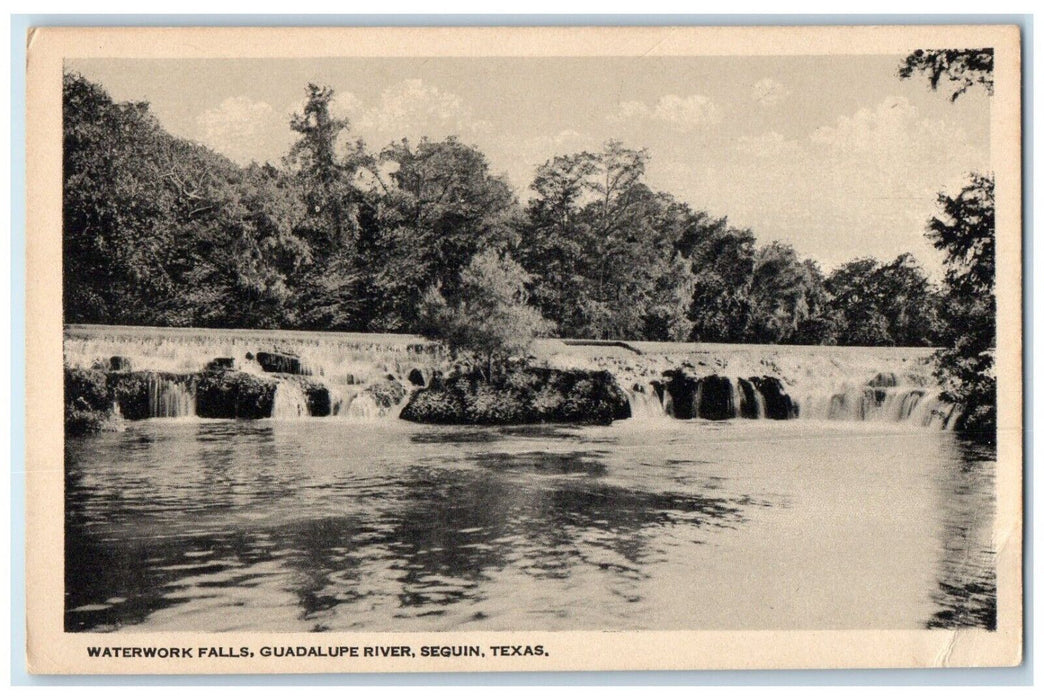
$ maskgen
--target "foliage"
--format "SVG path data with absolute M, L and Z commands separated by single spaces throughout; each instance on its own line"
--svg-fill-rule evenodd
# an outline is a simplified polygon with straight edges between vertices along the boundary
M 684 339 L 691 325 L 685 314 L 690 299 L 691 275 L 677 257 L 673 242 L 688 210 L 663 193 L 654 193 L 643 182 L 648 153 L 625 148 L 620 142 L 610 141 L 601 153 L 586 152 L 554 158 L 539 168 L 532 187 L 536 195 L 527 208 L 527 220 L 517 248 L 518 259 L 534 275 L 532 289 L 535 304 L 556 324 L 559 335 L 592 338 L 639 338 Z
M 371 330 L 414 331 L 422 293 L 435 285 L 452 305 L 460 295 L 461 272 L 479 251 L 500 246 L 512 237 L 517 210 L 516 197 L 504 178 L 491 174 L 484 154 L 451 138 L 438 142 L 423 140 L 414 148 L 406 140 L 384 148 L 374 166 L 374 197 L 380 208 L 364 235 L 360 251 L 370 274 L 368 296 L 372 301 L 368 323 Z
M 290 234 L 295 205 L 282 189 L 276 171 L 255 167 L 244 170 L 204 148 L 170 136 L 160 128 L 144 103 L 113 103 L 104 91 L 75 74 L 64 76 L 64 121 L 63 260 L 65 313 L 67 322 L 83 322 L 173 325 L 264 325 L 272 306 L 278 306 L 287 295 L 287 276 L 308 259 L 308 249 Z
M 759 244 L 751 230 L 736 228 L 644 183 L 649 154 L 612 141 L 599 151 L 558 155 L 538 168 L 525 208 L 505 178 L 491 172 L 485 155 L 455 138 L 395 142 L 375 152 L 353 138 L 349 121 L 336 115 L 333 90 L 308 84 L 303 108 L 287 126 L 298 137 L 281 163 L 239 166 L 206 148 L 164 132 L 145 103 L 115 103 L 101 87 L 69 73 L 64 80 L 64 307 L 67 322 L 411 332 L 438 335 L 458 349 L 476 351 L 488 359 L 523 354 L 530 338 L 544 334 L 587 338 L 776 343 L 932 344 L 939 341 L 938 294 L 909 256 L 886 265 L 856 260 L 827 275 L 784 243 Z M 968 266 L 968 274 L 947 279 L 954 289 L 992 276 L 992 252 L 983 241 L 966 242 L 940 223 L 937 231 L 954 270 Z M 971 193 L 945 214 L 952 219 L 968 220 Z
M 995 259 L 995 220 L 994 181 L 991 175 L 973 174 L 966 185 L 954 196 L 939 194 L 940 215 L 929 221 L 927 234 L 932 243 L 946 254 L 947 271 L 945 281 L 947 294 L 941 348 L 936 354 L 937 376 L 942 382 L 948 399 L 958 404 L 964 410 L 956 426 L 988 443 L 996 439 L 996 380 L 994 362 L 996 338 Z
M 452 352 L 472 352 L 484 358 L 492 375 L 495 360 L 502 363 L 514 355 L 524 355 L 534 338 L 547 332 L 548 325 L 537 310 L 527 304 L 529 275 L 507 255 L 486 250 L 477 254 L 460 275 L 459 291 L 455 302 L 449 302 L 437 286 L 430 287 L 423 300 L 421 313 L 426 334 L 446 343 Z
M 995 266 L 995 215 L 994 182 L 992 174 L 973 173 L 957 195 L 938 194 L 940 214 L 929 221 L 926 234 L 934 246 L 946 254 L 945 299 L 941 315 L 940 349 L 935 353 L 936 375 L 944 386 L 944 397 L 956 404 L 960 413 L 955 427 L 981 442 L 995 444 L 997 427 L 997 395 L 995 369 L 996 327 Z M 909 56 L 900 71 L 900 78 L 907 78 L 916 70 L 927 72 L 933 91 L 943 75 L 958 85 L 949 100 L 954 101 L 972 85 L 981 84 L 989 95 L 993 94 L 993 49 L 977 49 L 941 51 L 917 51 Z
M 886 346 L 922 346 L 935 344 L 939 336 L 940 326 L 938 315 L 941 302 L 938 290 L 932 285 L 915 259 L 910 254 L 902 254 L 889 264 L 882 264 L 872 258 L 854 260 L 836 269 L 826 280 L 826 288 L 832 298 L 831 304 L 837 324 L 837 343 L 845 345 Z
M 945 77 L 952 86 L 952 92 L 949 99 L 953 102 L 971 87 L 977 84 L 982 86 L 989 96 L 993 94 L 993 75 L 994 53 L 993 48 L 978 48 L 980 49 L 917 50 L 907 56 L 899 68 L 899 78 L 908 79 L 916 73 L 926 74 L 932 90 L 937 90 L 940 81 Z

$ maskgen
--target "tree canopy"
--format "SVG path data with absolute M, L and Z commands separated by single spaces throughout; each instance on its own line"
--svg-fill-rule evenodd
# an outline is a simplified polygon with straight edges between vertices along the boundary
M 450 324 L 439 333 L 452 345 L 474 345 L 479 336 L 496 355 L 519 353 L 494 331 L 505 327 L 525 339 L 537 334 L 590 338 L 771 343 L 932 344 L 938 342 L 939 292 L 909 255 L 887 265 L 856 260 L 828 273 L 783 243 L 759 244 L 755 234 L 650 187 L 645 180 L 649 153 L 611 140 L 600 150 L 556 155 L 538 168 L 524 204 L 503 175 L 492 172 L 484 153 L 458 139 L 396 141 L 374 150 L 353 135 L 350 121 L 336 115 L 334 91 L 318 84 L 305 85 L 303 107 L 286 125 L 296 138 L 282 162 L 239 166 L 201 145 L 167 134 L 144 103 L 115 103 L 104 89 L 73 73 L 64 81 L 64 310 L 68 322 L 432 333 L 433 317 Z M 954 259 L 970 263 L 968 285 L 989 277 L 980 245 L 962 233 L 980 187 L 955 200 L 939 217 L 936 234 Z M 463 315 L 487 315 L 464 323 Z
M 916 50 L 905 58 L 899 69 L 899 78 L 908 80 L 916 73 L 925 74 L 933 91 L 938 89 L 940 83 L 944 77 L 952 92 L 949 98 L 951 102 L 955 101 L 970 88 L 976 85 L 981 85 L 989 96 L 993 94 L 993 71 L 994 53 L 992 48 L 972 49 Z

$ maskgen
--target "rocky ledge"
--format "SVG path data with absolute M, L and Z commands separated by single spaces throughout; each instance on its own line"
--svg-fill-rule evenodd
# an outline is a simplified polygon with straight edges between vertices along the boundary
M 565 370 L 536 367 L 516 366 L 501 371 L 488 378 L 476 368 L 445 376 L 434 374 L 426 387 L 416 391 L 400 414 L 402 419 L 420 423 L 443 424 L 504 425 L 559 422 L 567 423 L 608 425 L 614 420 L 631 417 L 627 396 L 608 371 Z

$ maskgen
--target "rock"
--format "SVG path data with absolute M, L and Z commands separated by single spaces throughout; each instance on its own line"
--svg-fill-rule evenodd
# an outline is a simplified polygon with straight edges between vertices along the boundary
M 750 381 L 761 394 L 764 401 L 766 418 L 777 420 L 783 420 L 797 417 L 797 409 L 791 398 L 787 393 L 782 383 L 778 378 L 770 376 L 750 377 Z
M 332 409 L 332 400 L 329 388 L 320 381 L 305 376 L 288 374 L 279 376 L 281 380 L 296 383 L 305 396 L 309 416 L 316 417 L 325 417 L 331 415 Z
M 740 407 L 735 405 L 732 382 L 730 378 L 717 375 L 712 375 L 700 379 L 698 385 L 698 393 L 699 403 L 697 417 L 712 420 L 725 420 L 739 416 Z
M 129 420 L 141 420 L 149 417 L 149 380 L 153 373 L 147 372 L 133 372 L 125 374 L 111 374 L 108 378 L 109 389 L 123 417 Z
M 769 376 L 738 379 L 734 390 L 732 378 L 719 375 L 712 375 L 697 378 L 680 369 L 664 372 L 664 381 L 652 384 L 663 401 L 663 391 L 670 395 L 674 417 L 681 419 L 701 418 L 712 420 L 720 420 L 738 417 L 758 418 L 758 398 L 754 392 L 760 393 L 765 418 L 784 419 L 796 417 L 796 408 L 779 379 Z M 740 404 L 736 405 L 737 393 Z
M 426 384 L 423 372 L 418 368 L 414 368 L 409 373 L 407 378 L 409 382 L 415 386 L 422 387 Z
M 898 386 L 898 378 L 896 374 L 891 372 L 880 372 L 873 377 L 867 384 L 869 386 L 875 388 L 889 388 Z
M 277 383 L 276 378 L 260 377 L 242 372 L 232 371 L 221 373 L 206 373 L 200 377 L 196 390 L 197 414 L 205 418 L 242 418 L 255 419 L 271 417 Z
M 310 375 L 311 371 L 303 366 L 300 358 L 294 355 L 271 352 L 258 352 L 255 357 L 265 372 L 300 375 Z
M 749 419 L 756 419 L 760 417 L 758 406 L 760 399 L 758 392 L 751 380 L 740 378 L 738 382 L 741 399 L 740 413 L 741 417 Z
M 393 377 L 382 382 L 370 385 L 365 388 L 361 393 L 371 396 L 379 409 L 388 409 L 399 404 L 405 396 L 407 392 L 405 388 L 397 381 L 396 382 Z
M 122 356 L 114 356 L 110 358 L 109 369 L 112 371 L 132 371 L 132 363 L 129 358 Z
M 609 373 L 604 371 L 566 370 L 532 367 L 515 367 L 488 380 L 477 370 L 443 376 L 435 373 L 427 387 L 414 393 L 400 415 L 402 419 L 425 423 L 502 425 L 555 422 L 594 424 L 608 424 L 615 420 L 630 417 L 630 410 L 626 395 Z
M 108 374 L 108 389 L 123 418 L 130 420 L 142 420 L 152 416 L 153 393 L 159 384 L 165 382 L 171 382 L 181 385 L 187 392 L 194 392 L 199 375 L 194 373 L 183 374 L 166 372 L 141 371 L 112 373 Z
M 329 390 L 325 385 L 319 384 L 310 384 L 305 390 L 305 395 L 307 400 L 309 415 L 315 417 L 323 417 L 331 415 L 332 409 L 332 403 Z
M 226 371 L 235 369 L 235 358 L 231 357 L 217 357 L 210 361 L 205 367 L 205 371 Z
M 675 418 L 688 420 L 697 416 L 695 402 L 696 391 L 699 380 L 682 370 L 667 370 L 663 376 L 666 381 L 657 383 L 659 389 L 669 394 L 673 407 L 673 414 Z

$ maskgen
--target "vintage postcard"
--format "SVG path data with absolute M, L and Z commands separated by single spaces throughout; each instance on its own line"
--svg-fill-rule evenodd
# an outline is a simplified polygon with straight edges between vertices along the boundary
M 27 657 L 32 673 L 257 673 L 1012 666 L 1022 662 L 1021 71 L 1018 27 L 974 26 L 531 28 L 36 28 L 28 34 Z

